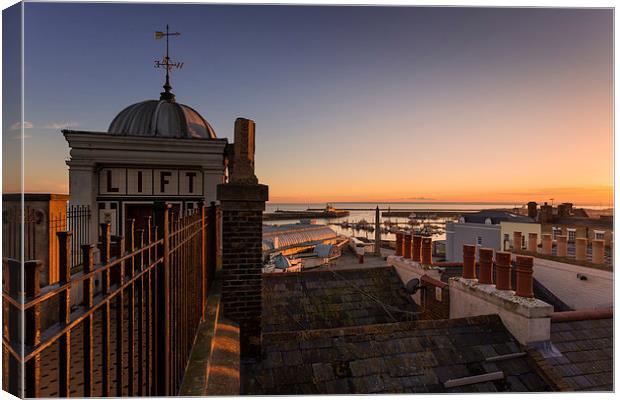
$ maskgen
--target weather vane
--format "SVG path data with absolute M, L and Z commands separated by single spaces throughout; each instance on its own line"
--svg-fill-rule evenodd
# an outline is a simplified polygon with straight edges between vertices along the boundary
M 165 91 L 161 93 L 160 100 L 174 100 L 175 96 L 169 91 L 173 88 L 170 84 L 169 75 L 171 70 L 175 68 L 180 69 L 183 67 L 184 62 L 171 62 L 169 55 L 169 36 L 180 36 L 180 32 L 169 32 L 169 27 L 170 26 L 166 25 L 166 32 L 158 31 L 155 32 L 155 39 L 158 40 L 166 37 L 166 53 L 162 61 L 156 60 L 154 66 L 156 68 L 164 68 L 166 71 L 166 79 L 165 83 L 163 87 Z

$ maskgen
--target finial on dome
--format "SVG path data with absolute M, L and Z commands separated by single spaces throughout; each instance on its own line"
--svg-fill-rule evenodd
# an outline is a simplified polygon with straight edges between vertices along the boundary
M 156 60 L 155 63 L 155 68 L 164 68 L 166 72 L 165 77 L 165 82 L 163 86 L 164 92 L 160 92 L 160 100 L 175 101 L 175 95 L 171 91 L 172 87 L 170 83 L 170 80 L 169 76 L 170 72 L 173 68 L 182 69 L 184 62 L 178 62 L 174 63 L 170 61 L 169 52 L 169 36 L 180 36 L 180 32 L 169 32 L 169 27 L 170 26 L 166 25 L 166 32 L 158 31 L 155 32 L 155 39 L 158 40 L 164 37 L 166 38 L 166 54 L 162 61 Z

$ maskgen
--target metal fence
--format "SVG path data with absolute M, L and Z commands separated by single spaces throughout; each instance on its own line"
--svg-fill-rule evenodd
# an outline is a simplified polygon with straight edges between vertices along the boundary
M 81 247 L 84 244 L 91 243 L 90 232 L 91 211 L 89 205 L 74 205 L 68 207 L 65 216 L 62 212 L 56 213 L 50 213 L 50 221 L 49 225 L 50 233 L 50 249 L 56 248 L 57 244 L 57 239 L 56 232 L 65 231 L 72 231 L 71 252 L 71 268 L 75 268 L 81 266 L 83 257 Z M 54 257 L 50 257 L 50 260 L 57 257 L 57 253 Z
M 23 209 L 23 215 L 19 208 L 9 208 L 3 212 L 3 257 L 20 260 L 22 244 L 24 251 L 24 260 L 42 259 L 42 254 L 46 255 L 49 282 L 56 282 L 58 278 L 58 241 L 56 233 L 69 230 L 73 233 L 71 253 L 71 268 L 79 268 L 82 263 L 82 256 L 81 245 L 91 243 L 90 233 L 91 211 L 88 205 L 72 205 L 61 211 L 51 211 L 48 215 L 42 210 L 27 206 Z
M 95 265 L 96 245 L 81 245 L 83 271 L 71 274 L 72 231 L 57 232 L 60 279 L 57 284 L 39 288 L 40 261 L 27 261 L 22 265 L 16 260 L 6 260 L 3 290 L 3 309 L 5 325 L 3 332 L 3 389 L 20 397 L 117 396 L 175 395 L 178 391 L 196 332 L 204 312 L 209 276 L 216 266 L 207 264 L 216 259 L 209 254 L 216 251 L 216 206 L 199 208 L 177 219 L 171 219 L 169 204 L 156 207 L 154 225 L 149 222 L 146 230 L 129 229 L 127 237 L 110 236 L 110 224 L 102 224 L 99 244 L 100 262 Z M 55 300 L 59 302 L 59 321 L 42 331 L 40 311 L 44 303 Z M 71 288 L 81 286 L 83 301 L 78 308 L 71 310 Z M 42 354 L 47 351 L 55 352 L 56 356 L 45 357 L 46 367 L 42 374 Z M 101 281 L 101 290 L 95 290 L 95 281 Z M 133 227 L 133 219 L 126 223 Z M 20 288 L 23 279 L 24 291 Z

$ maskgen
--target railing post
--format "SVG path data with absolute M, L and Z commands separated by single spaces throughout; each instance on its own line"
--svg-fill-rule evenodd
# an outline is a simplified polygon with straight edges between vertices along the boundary
M 207 234 L 207 240 L 206 259 L 207 289 L 215 277 L 217 259 L 218 243 L 217 239 L 218 234 L 217 213 L 217 207 L 215 202 L 211 202 L 208 211 L 207 225 L 208 229 Z
M 145 275 L 142 275 L 138 280 L 137 300 L 139 313 L 137 323 L 138 323 L 137 328 L 137 358 L 138 362 L 137 375 L 137 394 L 140 398 L 144 396 L 144 369 L 148 369 L 148 362 L 143 368 L 144 349 L 143 351 L 144 319 L 146 314 L 144 300 L 145 302 Z M 145 267 L 144 262 L 144 255 L 143 251 L 144 243 L 144 229 L 138 229 L 136 238 L 134 238 L 138 244 L 133 247 L 140 249 L 138 257 L 138 271 L 142 271 Z
M 110 394 L 110 383 L 111 385 L 110 375 L 110 301 L 106 300 L 102 308 L 102 396 L 107 398 Z M 110 242 L 111 236 L 109 223 L 102 223 L 100 226 L 100 234 L 101 248 L 100 246 L 101 262 L 103 265 L 107 264 L 110 258 Z M 102 271 L 102 292 L 105 297 L 110 291 L 110 270 L 107 268 Z
M 133 279 L 135 272 L 135 258 L 132 254 L 128 268 L 128 276 L 130 280 L 128 298 L 128 316 L 127 320 L 128 338 L 127 360 L 128 366 L 128 396 L 134 396 L 134 381 L 133 377 L 135 376 L 134 365 L 134 355 L 135 351 L 134 346 L 134 341 L 135 337 L 134 332 L 135 310 L 135 285 Z M 135 249 L 135 220 L 133 219 L 128 220 L 129 226 L 127 234 L 128 243 L 126 245 L 128 248 L 130 253 L 133 253 Z
M 116 296 L 116 378 L 116 386 L 117 390 L 116 397 L 123 397 L 124 375 L 123 366 L 124 346 L 124 342 L 123 338 L 124 334 L 124 291 L 122 287 L 125 281 L 125 262 L 121 261 L 118 265 L 118 284 L 121 289 Z M 120 258 L 125 255 L 125 236 L 119 237 L 118 257 Z M 133 379 L 133 375 L 131 375 L 131 379 Z
M 110 258 L 110 248 L 111 238 L 110 223 L 100 223 L 100 241 L 101 245 L 100 249 L 101 255 L 101 263 L 106 264 Z
M 40 325 L 40 304 L 36 304 L 25 311 L 25 346 L 28 348 L 33 348 L 39 344 L 41 336 Z M 25 397 L 33 398 L 39 397 L 40 375 L 40 352 L 25 362 Z M 38 260 L 24 262 L 24 269 L 25 277 L 24 281 L 25 293 L 25 302 L 29 299 L 36 297 L 40 292 L 40 275 L 42 268 L 42 262 Z
M 202 276 L 201 283 L 201 319 L 204 319 L 205 315 L 205 311 L 207 298 L 207 281 L 208 277 L 207 275 L 206 260 L 207 234 L 207 228 L 205 224 L 207 216 L 206 215 L 206 208 L 202 202 L 200 203 L 201 217 L 200 215 L 201 221 L 200 225 L 201 233 L 201 246 L 200 250 L 201 256 L 200 260 L 201 264 L 201 272 Z
M 84 390 L 84 397 L 89 397 L 93 396 L 94 382 L 93 343 L 93 315 L 89 314 L 83 322 L 83 334 Z M 81 245 L 82 252 L 83 268 L 83 274 L 90 274 L 94 269 L 94 254 L 95 246 L 91 244 Z M 93 306 L 94 280 L 91 276 L 83 281 L 83 304 L 88 312 Z
M 71 368 L 70 347 L 71 334 L 68 330 L 59 339 L 59 366 L 58 370 L 59 388 L 59 397 L 68 397 L 70 390 L 70 366 Z M 59 285 L 65 285 L 71 281 L 71 244 L 72 232 L 68 231 L 64 232 L 57 232 L 58 244 Z M 71 303 L 70 299 L 71 287 L 69 286 L 60 294 L 59 303 L 59 321 L 61 326 L 66 326 L 70 323 Z
M 161 265 L 158 269 L 157 286 L 158 310 L 156 311 L 157 321 L 157 340 L 156 344 L 157 352 L 157 396 L 166 396 L 171 395 L 170 386 L 171 388 L 170 362 L 171 358 L 170 349 L 170 281 L 169 259 L 170 253 L 170 214 L 171 204 L 157 203 L 155 213 L 156 219 L 155 223 L 163 237 L 162 256 L 163 261 Z
M 4 320 L 4 324 L 3 331 L 13 349 L 20 349 L 17 353 L 21 354 L 21 346 L 23 342 L 23 333 L 22 329 L 23 315 L 18 308 L 9 303 L 5 305 L 8 309 L 8 318 Z M 22 264 L 19 260 L 8 258 L 8 287 L 9 294 L 12 298 L 21 302 L 23 270 L 22 269 Z M 21 363 L 12 354 L 7 351 L 9 359 L 8 366 L 8 392 L 18 397 L 24 397 L 20 383 L 21 372 Z

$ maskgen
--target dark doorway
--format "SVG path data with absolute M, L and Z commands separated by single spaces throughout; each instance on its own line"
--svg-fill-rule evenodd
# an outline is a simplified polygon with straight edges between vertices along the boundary
M 152 222 L 153 214 L 153 204 L 125 204 L 125 222 L 127 222 L 127 220 L 134 219 L 134 228 L 136 231 L 140 229 L 145 230 L 145 240 L 148 236 L 146 232 L 148 226 L 148 220 L 150 216 Z M 125 230 L 126 237 L 129 237 L 129 224 L 125 223 Z M 136 236 L 136 241 L 140 240 Z

